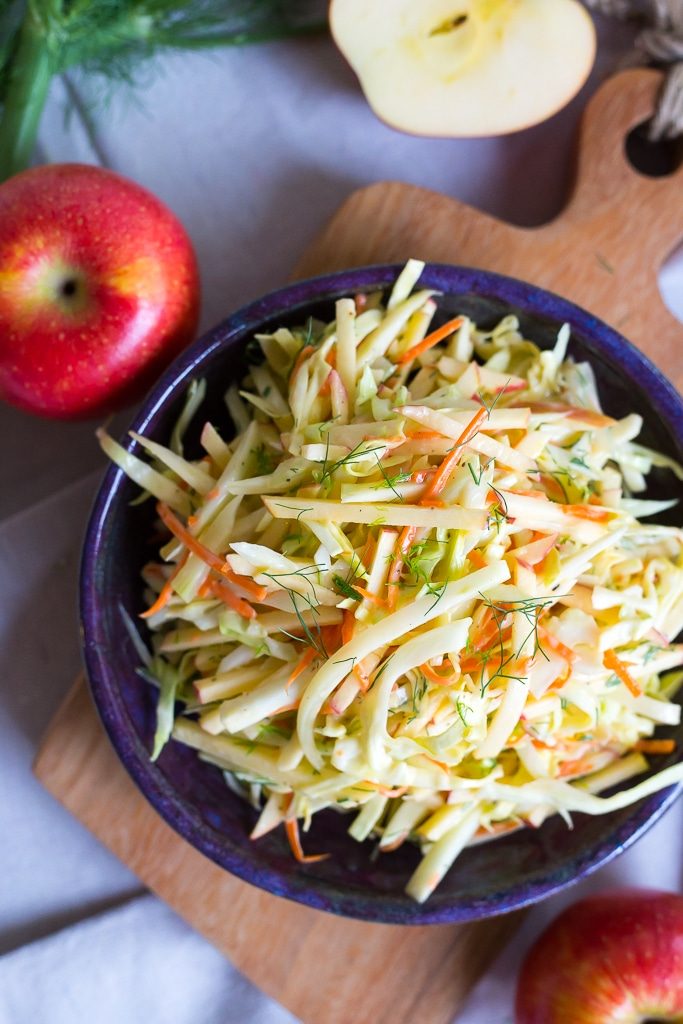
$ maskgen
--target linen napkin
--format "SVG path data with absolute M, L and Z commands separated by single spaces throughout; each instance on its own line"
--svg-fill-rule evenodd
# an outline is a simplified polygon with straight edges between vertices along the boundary
M 0 958 L 0 1024 L 294 1024 L 295 1018 L 251 985 L 235 968 L 155 897 L 142 896 L 117 909 L 19 949 Z
M 156 898 L 148 895 L 0 957 L 0 1024 L 221 1024 L 296 1024 L 293 1016 L 250 984 L 230 963 Z M 683 880 L 683 801 L 679 801 L 635 847 L 591 878 L 533 909 L 517 936 L 479 983 L 458 1019 L 458 1024 L 512 1024 L 516 973 L 526 950 L 538 933 L 561 908 L 587 892 L 619 884 L 648 885 L 680 891 Z

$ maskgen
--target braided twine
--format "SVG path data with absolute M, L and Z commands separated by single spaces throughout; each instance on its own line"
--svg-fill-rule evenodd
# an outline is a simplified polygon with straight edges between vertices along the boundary
M 668 68 L 668 74 L 659 99 L 658 108 L 649 126 L 649 136 L 655 141 L 683 136 L 683 0 L 584 0 L 587 7 L 599 13 L 625 20 L 636 19 L 643 27 L 635 41 L 635 52 L 625 63 L 633 65 L 652 64 Z

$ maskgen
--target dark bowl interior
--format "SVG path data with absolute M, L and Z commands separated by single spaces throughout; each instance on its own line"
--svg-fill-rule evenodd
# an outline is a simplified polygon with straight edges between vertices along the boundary
M 194 752 L 172 741 L 155 765 L 149 761 L 155 714 L 155 694 L 135 673 L 139 660 L 122 624 L 121 605 L 134 618 L 142 609 L 140 570 L 150 551 L 153 503 L 130 507 L 139 490 L 116 467 L 109 467 L 98 495 L 86 536 L 82 566 L 81 603 L 85 661 L 94 699 L 112 742 L 129 773 L 160 814 L 195 847 L 238 876 L 272 892 L 318 908 L 367 920 L 414 924 L 454 922 L 488 916 L 526 905 L 558 890 L 597 868 L 631 844 L 675 799 L 677 790 L 664 791 L 626 810 L 600 817 L 576 815 L 572 831 L 556 816 L 537 831 L 525 830 L 465 852 L 427 903 L 418 907 L 402 891 L 419 855 L 410 845 L 375 860 L 372 843 L 358 844 L 346 834 L 349 818 L 331 811 L 317 815 L 306 844 L 310 849 L 330 851 L 334 856 L 319 864 L 301 866 L 294 862 L 281 829 L 252 844 L 247 836 L 257 813 L 227 789 L 220 771 L 200 761 Z M 605 410 L 616 416 L 636 411 L 644 417 L 643 442 L 683 461 L 683 402 L 661 373 L 624 339 L 588 313 L 541 289 L 487 272 L 430 264 L 420 281 L 443 292 L 438 316 L 443 320 L 464 311 L 481 325 L 491 326 L 510 311 L 518 314 L 525 334 L 544 348 L 553 345 L 559 326 L 567 320 L 574 330 L 569 352 L 578 360 L 589 360 L 596 371 Z M 390 286 L 400 267 L 382 266 L 339 273 L 290 286 L 244 308 L 197 342 L 174 363 L 148 398 L 132 427 L 165 444 L 190 381 L 199 376 L 208 380 L 206 405 L 188 438 L 190 455 L 196 447 L 199 428 L 207 417 L 226 435 L 232 430 L 222 397 L 229 382 L 245 370 L 245 345 L 255 331 L 304 322 L 311 315 L 333 319 L 333 301 L 340 296 Z M 672 474 L 653 473 L 649 494 L 670 496 L 677 486 Z M 657 759 L 657 769 L 676 760 L 674 756 Z M 675 735 L 676 730 L 660 729 L 658 735 Z

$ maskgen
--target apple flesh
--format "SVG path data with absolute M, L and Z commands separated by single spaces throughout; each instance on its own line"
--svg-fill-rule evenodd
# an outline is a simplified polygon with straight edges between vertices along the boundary
M 193 248 L 180 222 L 158 199 L 138 185 L 110 171 L 80 164 L 45 166 L 21 173 L 0 186 L 0 397 L 27 411 L 63 419 L 100 415 L 139 399 L 167 363 L 192 339 L 197 327 L 199 296 L 198 272 Z
M 331 30 L 336 43 L 360 79 L 364 93 L 375 113 L 391 126 L 413 134 L 454 137 L 499 135 L 525 128 L 545 120 L 568 103 L 585 82 L 593 64 L 596 47 L 595 28 L 588 12 L 577 0 L 361 0 L 332 0 L 330 8 Z
M 644 1024 L 648 1022 L 683 1021 L 683 896 L 674 893 L 642 889 L 622 889 L 588 897 L 567 908 L 540 937 L 526 958 L 519 978 L 516 1003 L 516 1024 Z

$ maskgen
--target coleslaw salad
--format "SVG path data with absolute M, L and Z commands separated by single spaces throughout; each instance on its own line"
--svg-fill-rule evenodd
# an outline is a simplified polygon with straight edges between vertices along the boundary
M 673 643 L 683 627 L 683 529 L 642 521 L 675 505 L 642 497 L 653 466 L 683 480 L 680 466 L 636 442 L 642 423 L 635 413 L 616 420 L 602 412 L 591 366 L 570 359 L 570 327 L 563 326 L 551 351 L 524 339 L 512 315 L 487 331 L 461 315 L 434 328 L 439 295 L 418 286 L 423 264 L 410 260 L 385 301 L 381 293 L 337 300 L 334 320 L 256 336 L 260 354 L 240 387 L 231 384 L 225 398 L 236 436 L 226 441 L 218 424 L 203 425 L 199 458 L 186 458 L 182 438 L 204 401 L 205 383 L 194 382 L 168 446 L 134 434 L 142 458 L 99 431 L 101 447 L 154 501 L 165 541 L 143 573 L 149 608 L 142 615 L 152 635 L 150 652 L 129 624 L 144 664 L 140 674 L 159 688 L 154 759 L 172 735 L 223 770 L 229 786 L 259 809 L 253 839 L 283 824 L 295 857 L 304 864 L 325 857 L 324 851 L 304 852 L 300 834 L 320 809 L 351 814 L 349 834 L 358 841 L 376 837 L 383 853 L 415 841 L 424 855 L 406 890 L 416 901 L 425 901 L 466 846 L 524 827 L 538 827 L 550 814 L 607 813 L 683 779 L 683 764 L 675 764 L 609 797 L 597 794 L 644 773 L 656 757 L 674 752 L 674 740 L 654 736 L 655 728 L 680 724 L 680 706 L 671 699 L 683 680 L 683 644 Z

